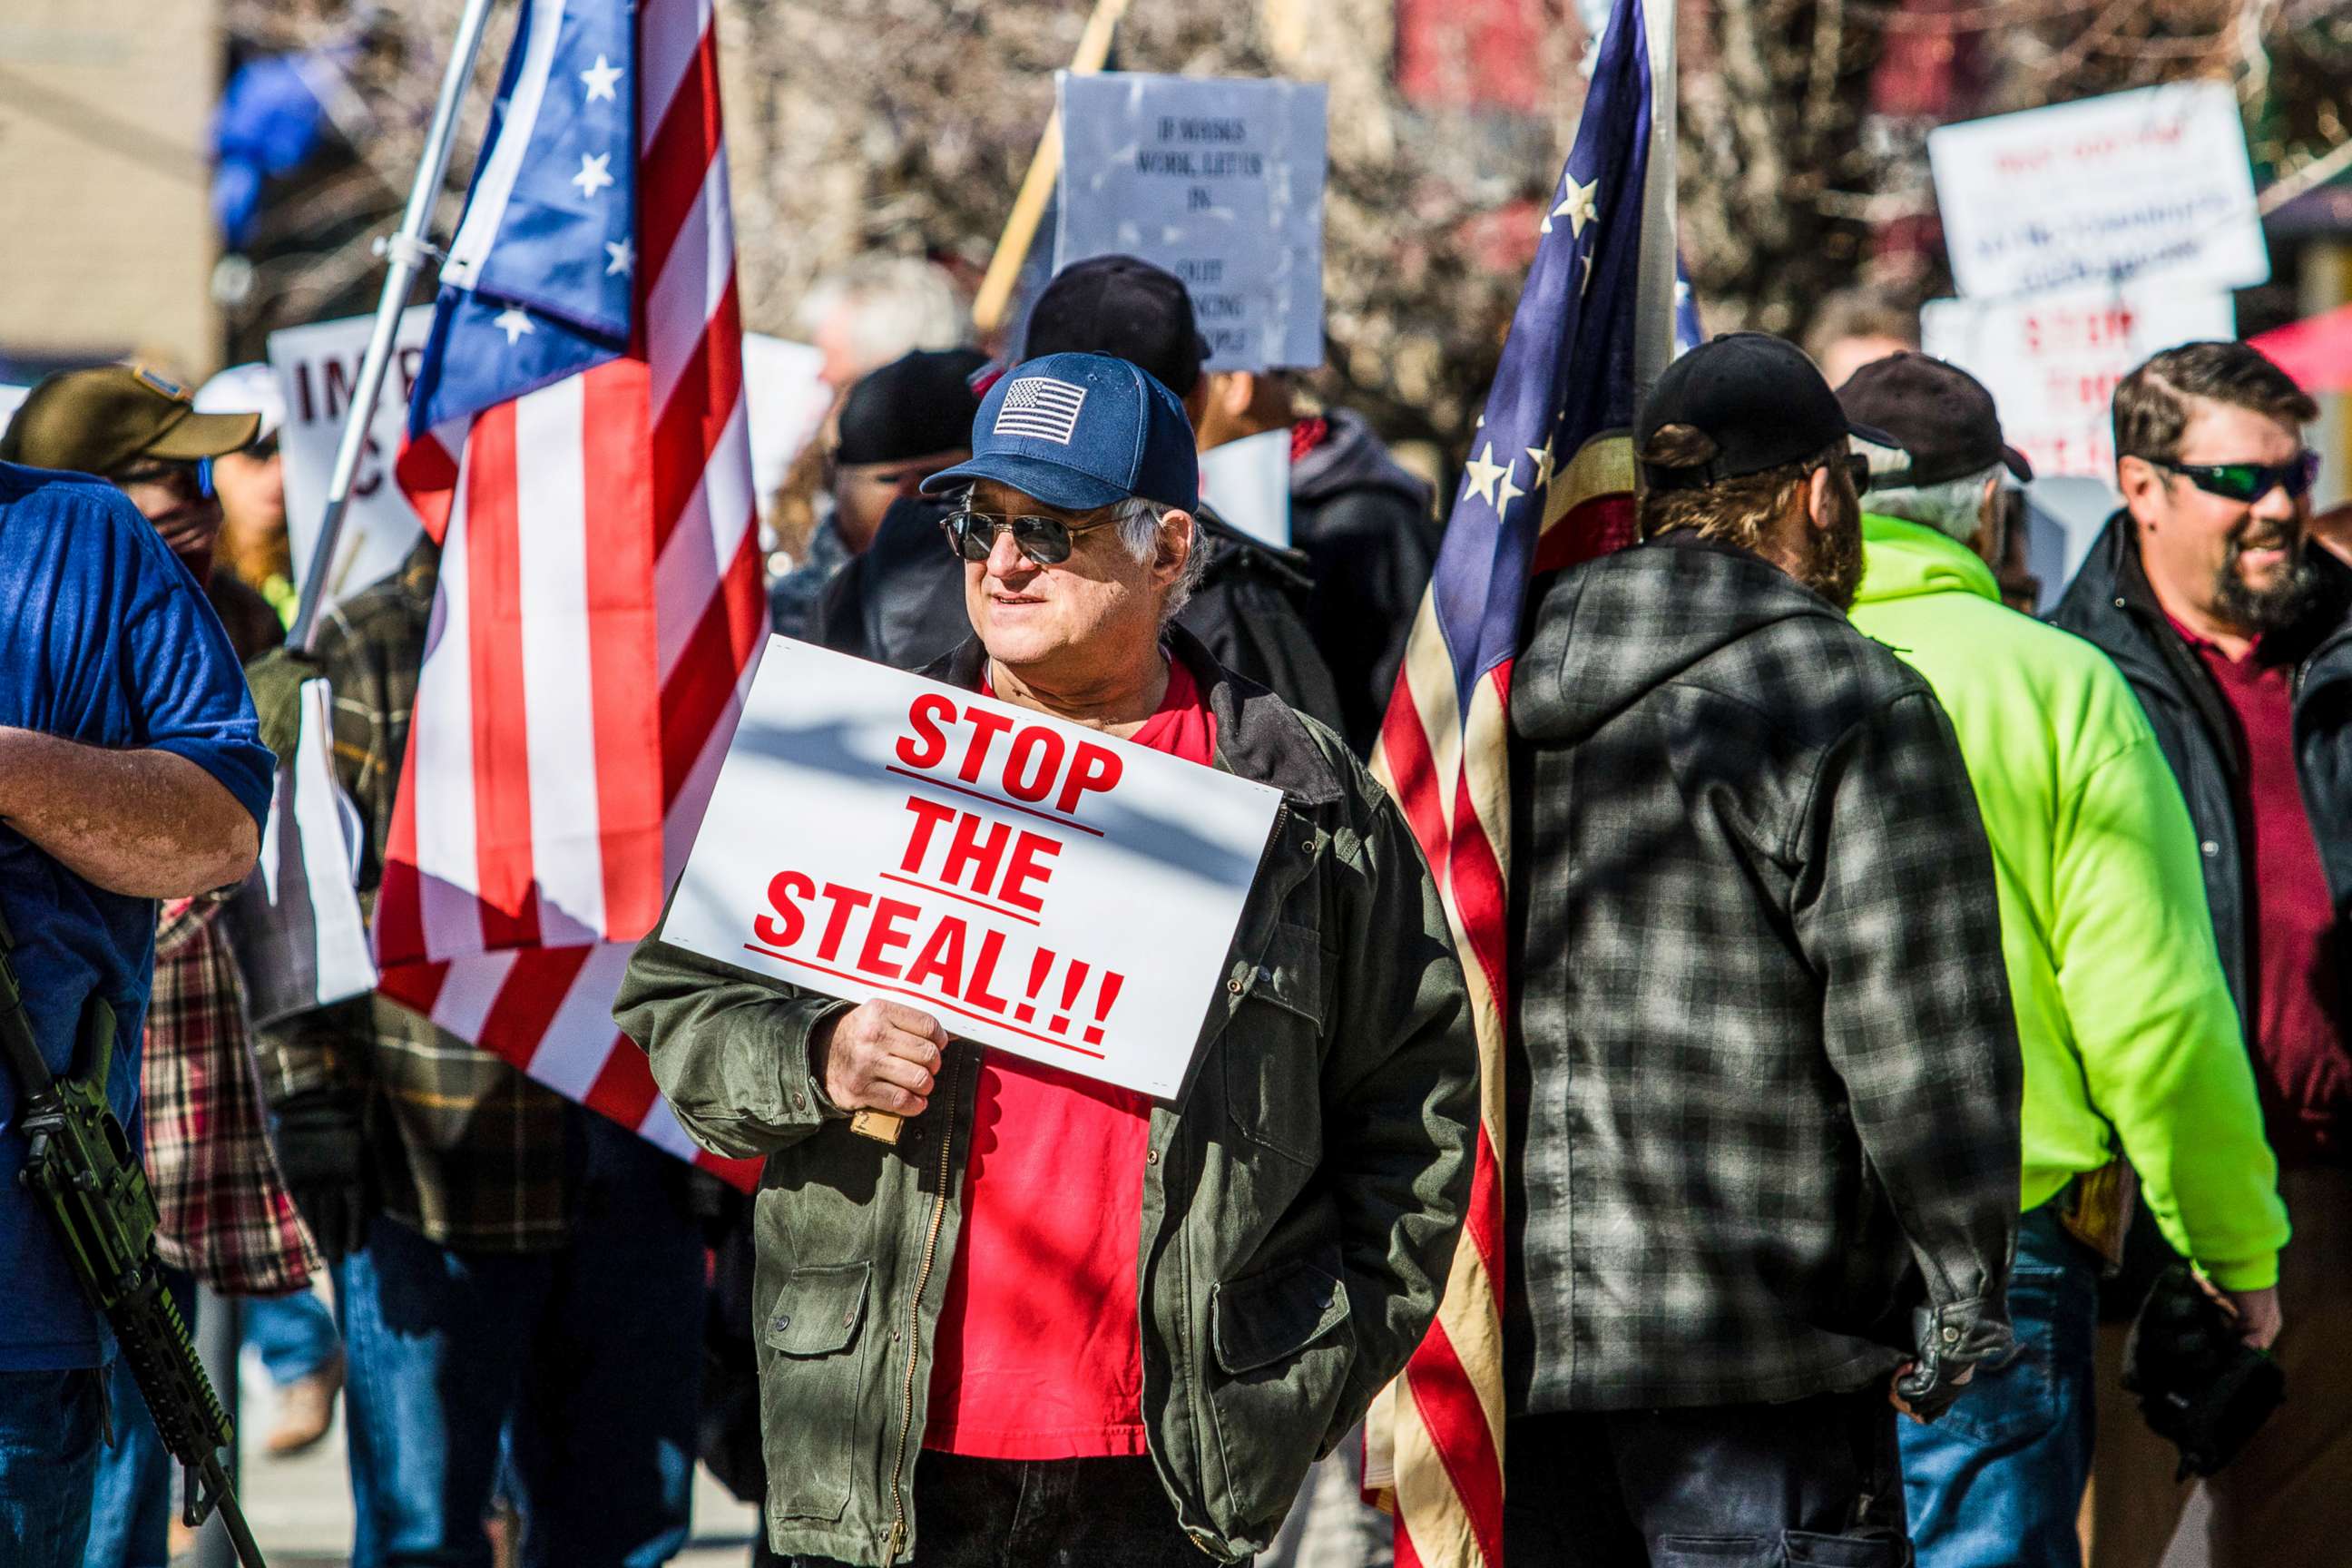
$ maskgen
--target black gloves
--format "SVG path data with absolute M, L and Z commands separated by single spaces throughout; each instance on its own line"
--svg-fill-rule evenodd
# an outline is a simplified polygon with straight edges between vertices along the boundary
M 295 1096 L 277 1109 L 275 1139 L 278 1166 L 297 1209 L 323 1257 L 335 1263 L 364 1245 L 368 1223 L 376 1207 L 376 1198 L 364 1148 L 361 1107 L 351 1096 L 337 1090 L 315 1090 Z
M 1941 1309 L 1918 1308 L 1913 1315 L 1917 1349 L 1914 1367 L 1896 1381 L 1895 1390 L 1920 1421 L 1932 1423 L 1966 1391 L 1957 1380 L 1981 1363 L 1990 1370 L 2005 1364 L 2016 1350 L 2013 1332 L 2008 1321 L 1984 1314 L 1982 1301 L 1957 1302 Z

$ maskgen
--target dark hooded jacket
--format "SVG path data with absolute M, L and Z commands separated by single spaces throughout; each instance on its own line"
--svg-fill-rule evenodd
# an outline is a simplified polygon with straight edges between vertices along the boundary
M 1324 438 L 1294 460 L 1291 472 L 1291 545 L 1309 562 L 1315 584 L 1307 612 L 1308 629 L 1336 681 L 1344 736 L 1359 755 L 1370 755 L 1394 687 L 1412 627 L 1434 561 L 1439 533 L 1433 517 L 1431 486 L 1399 465 L 1362 418 L 1348 410 L 1331 411 Z
M 1524 749 L 1517 824 L 1521 994 L 1511 1089 L 1508 1390 L 1514 1410 L 1543 1412 L 1780 1401 L 1860 1386 L 1885 1376 L 1925 1341 L 1970 1360 L 2007 1346 L 2005 1287 L 2019 1212 L 2021 1072 L 1990 855 L 1953 730 L 1926 683 L 1822 598 L 1754 554 L 1675 534 L 1563 574 L 1543 601 L 1510 692 L 1510 726 Z
M 2147 579 L 2128 513 L 2118 511 L 2109 521 L 2051 616 L 2053 623 L 2102 647 L 2129 681 L 2183 792 L 2200 841 L 2208 901 L 2225 973 L 2243 1016 L 2251 1004 L 2254 936 L 2245 883 L 2251 859 L 2238 805 L 2245 768 L 2240 726 L 2226 699 L 2165 615 Z M 2315 544 L 2311 549 L 2326 591 L 2302 623 L 2264 638 L 2263 657 L 2289 661 L 2294 668 L 2293 727 L 2297 772 L 2334 905 L 2340 945 L 2352 908 L 2352 574 Z M 2291 1154 L 2339 1142 L 2352 1108 L 2339 1104 L 2342 1086 L 2304 1085 L 2299 1098 L 2265 1080 L 2263 1085 L 2273 1145 Z M 2338 1016 L 2352 1017 L 2352 992 L 2339 1003 Z M 2281 1116 L 2294 1118 L 2299 1125 L 2279 1126 Z
M 1220 667 L 1271 690 L 1294 708 L 1338 728 L 1341 704 L 1332 676 L 1308 631 L 1306 616 L 1312 583 L 1305 555 L 1264 544 L 1223 522 L 1203 505 L 1197 547 L 1207 554 L 1193 596 L 1174 619 L 1201 640 Z M 868 550 L 837 573 L 817 610 L 811 639 L 840 652 L 917 672 L 953 651 L 971 637 L 961 563 L 944 543 L 940 524 L 953 503 L 945 498 L 922 497 L 893 503 Z

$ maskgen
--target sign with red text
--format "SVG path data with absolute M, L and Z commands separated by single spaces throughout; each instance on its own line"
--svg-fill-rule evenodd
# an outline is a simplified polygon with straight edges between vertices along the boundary
M 1992 394 L 2006 438 L 2026 455 L 2038 479 L 2073 474 L 2114 482 L 2111 396 L 2120 378 L 2154 353 L 2188 342 L 2234 337 L 2234 306 L 2230 293 L 2215 289 L 2152 280 L 2114 288 L 2067 290 L 2014 300 L 1932 300 L 1922 310 L 1924 352 L 1969 370 Z
M 759 974 L 851 1001 L 885 998 L 930 1012 L 951 1035 L 1163 1099 L 1177 1094 L 1210 1004 L 1220 996 L 1228 949 L 1279 805 L 1280 791 L 1001 701 L 778 637 L 763 658 L 661 935 L 664 941 Z
M 268 359 L 285 399 L 286 419 L 280 434 L 285 508 L 295 583 L 302 584 L 323 515 L 336 453 L 373 322 L 373 316 L 361 316 L 279 330 L 268 337 Z M 395 570 L 422 535 L 422 522 L 392 475 L 434 306 L 415 306 L 403 312 L 381 396 L 372 417 L 336 553 L 326 580 L 324 605 L 339 603 Z
M 1944 126 L 1927 137 L 1931 170 L 1954 279 L 1964 297 L 1994 297 L 2152 277 L 2232 289 L 2263 283 L 2271 272 L 2236 91 L 2225 81 L 2194 81 L 2158 86 Z

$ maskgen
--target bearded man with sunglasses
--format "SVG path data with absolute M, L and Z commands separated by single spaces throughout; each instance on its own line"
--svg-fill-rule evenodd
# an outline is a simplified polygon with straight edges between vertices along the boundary
M 2345 911 L 2352 903 L 2352 574 L 2310 540 L 2310 494 L 2317 462 L 2302 437 L 2317 407 L 2283 371 L 2246 343 L 2215 342 L 2168 349 L 2131 372 L 2113 395 L 2118 484 L 2126 504 L 2109 522 L 2052 618 L 2106 650 L 2132 685 L 2189 805 L 2222 969 L 2236 1000 L 2294 1236 L 2280 1258 L 2276 1356 L 2287 1373 L 2287 1402 L 2210 1485 L 2215 1568 L 2341 1562 L 2352 1525 L 2352 1030 Z M 2096 1568 L 2154 1568 L 2188 1493 L 2163 1481 L 2173 1457 L 2132 1415 L 2102 1411 L 2095 1483 L 2092 1561 Z M 2120 1359 L 2122 1327 L 2103 1329 L 2103 1388 Z
M 947 522 L 975 637 L 928 675 L 1279 788 L 1284 795 L 1181 1099 L 1168 1103 L 951 1039 L 938 1018 L 900 1003 L 848 1004 L 773 984 L 648 938 L 634 957 L 615 1008 L 688 1132 L 711 1151 L 767 1161 L 755 1214 L 768 1540 L 789 1562 L 952 1568 L 1169 1568 L 1243 1560 L 1268 1544 L 1312 1462 L 1348 1433 L 1427 1330 L 1450 1265 L 1469 1183 L 1476 1072 L 1465 983 L 1433 883 L 1395 806 L 1331 731 L 1220 667 L 1172 620 L 1197 571 L 1193 434 L 1175 394 L 1126 360 L 1064 353 L 1018 365 L 992 388 L 973 426 L 972 458 L 924 485 L 963 493 Z M 911 1119 L 895 1146 L 856 1135 L 848 1118 L 865 1107 Z

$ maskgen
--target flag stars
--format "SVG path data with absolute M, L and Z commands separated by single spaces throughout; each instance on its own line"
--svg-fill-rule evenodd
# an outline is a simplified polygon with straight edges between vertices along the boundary
M 1497 485 L 1495 507 L 1498 518 L 1507 517 L 1508 508 L 1512 501 L 1527 493 L 1514 483 L 1516 458 L 1505 466 Z
M 592 103 L 601 100 L 617 102 L 616 85 L 625 73 L 622 68 L 611 66 L 605 55 L 599 53 L 593 68 L 577 74 L 586 89 L 584 102 Z
M 604 247 L 610 258 L 605 272 L 606 276 L 629 276 L 633 273 L 635 256 L 633 242 L 625 237 L 618 242 L 605 242 Z
M 1585 226 L 1597 217 L 1597 180 L 1579 185 L 1571 176 L 1567 180 L 1563 198 L 1543 221 L 1541 232 L 1549 234 L 1553 226 L 1553 219 L 1564 216 L 1570 220 L 1572 237 L 1580 238 Z
M 1486 501 L 1491 506 L 1496 505 L 1496 485 L 1507 473 L 1507 466 L 1496 464 L 1493 460 L 1493 443 L 1488 441 L 1477 457 L 1465 463 L 1465 468 L 1469 492 Z
M 1556 474 L 1556 459 L 1553 438 L 1548 436 L 1545 445 L 1539 448 L 1524 448 L 1534 464 L 1533 489 L 1538 491 L 1548 490 Z
M 509 346 L 516 345 L 521 336 L 532 333 L 535 330 L 528 315 L 518 307 L 510 306 L 493 319 L 493 325 L 504 331 Z
M 593 198 L 601 191 L 614 184 L 616 181 L 609 171 L 610 153 L 593 155 L 582 154 L 580 169 L 570 181 L 579 187 L 583 197 Z

